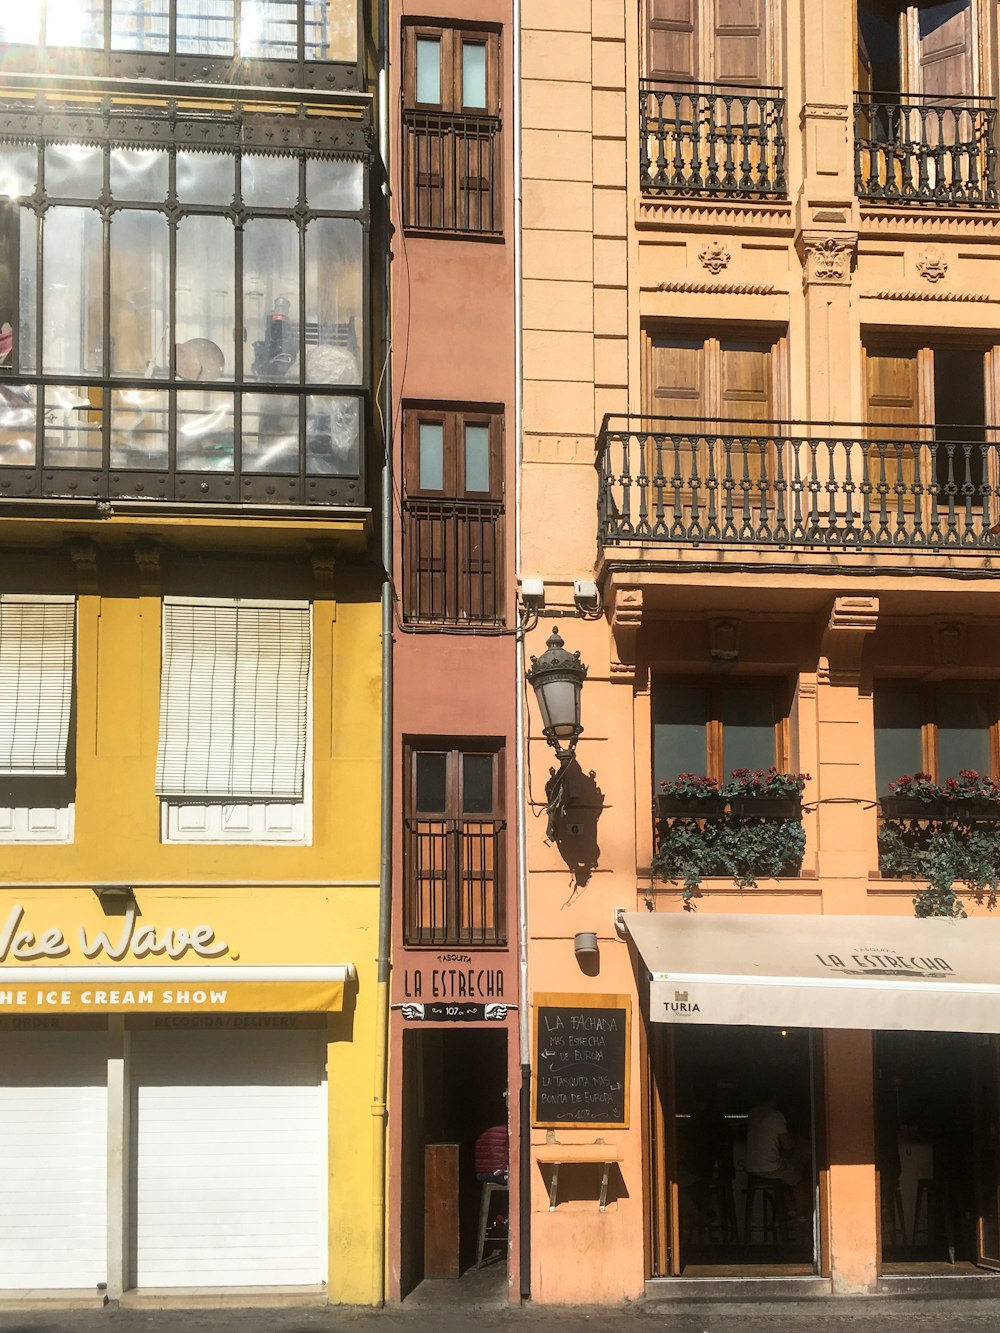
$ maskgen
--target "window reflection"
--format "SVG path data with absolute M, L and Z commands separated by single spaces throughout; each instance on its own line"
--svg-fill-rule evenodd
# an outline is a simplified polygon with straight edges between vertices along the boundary
M 234 51 L 234 9 L 233 0 L 177 0 L 177 51 L 181 53 L 192 53 L 221 56 L 231 56 Z
M 18 4 L 11 3 L 5 6 L 0 16 L 0 43 L 10 43 L 37 44 L 40 39 L 42 0 L 23 0 Z
M 236 29 L 239 22 L 239 55 L 244 59 L 297 59 L 300 50 L 299 0 L 190 0 L 176 0 L 176 52 L 230 58 L 236 53 Z M 97 50 L 104 46 L 105 0 L 5 0 L 0 9 L 0 44 L 15 44 Z M 301 34 L 302 54 L 307 61 L 358 62 L 358 0 L 304 0 Z M 113 51 L 166 52 L 170 50 L 170 0 L 110 0 L 110 46 Z
M 234 465 L 234 411 L 232 394 L 202 390 L 198 391 L 178 391 L 177 396 L 177 470 L 232 472 Z
M 50 45 L 83 48 L 100 48 L 103 44 L 103 0 L 47 0 L 46 6 L 45 42 Z M 18 0 L 7 0 L 14 3 Z
M 168 466 L 168 394 L 165 390 L 131 389 L 115 390 L 111 397 L 111 467 L 133 470 L 164 469 Z
M 180 204 L 232 205 L 235 194 L 235 158 L 223 154 L 179 151 L 176 155 L 176 193 Z
M 248 345 L 249 373 L 253 378 L 270 382 L 299 379 L 299 229 L 295 222 L 279 219 L 257 219 L 247 223 L 244 229 L 244 300 L 243 313 Z
M 166 199 L 168 187 L 169 160 L 166 152 L 154 150 L 113 149 L 110 154 L 110 186 L 112 194 L 117 201 L 159 203 Z
M 111 47 L 116 50 L 149 51 L 167 51 L 169 47 L 169 20 L 167 0 L 112 0 L 112 20 Z
M 250 473 L 299 473 L 299 459 L 298 399 L 292 395 L 245 394 L 243 398 L 242 411 L 242 471 Z
M 360 467 L 360 416 L 359 403 L 356 398 L 310 395 L 307 399 L 306 449 L 306 472 L 312 475 L 357 475 Z
M 37 149 L 33 146 L 8 145 L 0 148 L 0 198 L 15 199 L 30 197 L 35 189 L 37 177 Z
M 204 215 L 184 217 L 177 226 L 176 257 L 176 340 L 179 348 L 186 343 L 197 343 L 184 355 L 178 354 L 177 373 L 179 378 L 197 380 L 232 379 L 234 366 L 235 284 L 235 259 L 234 226 L 226 217 Z
M 34 390 L 30 386 L 14 384 L 0 379 L 0 465 L 32 465 L 35 460 L 36 411 Z
M 159 213 L 129 210 L 115 213 L 110 226 L 110 296 L 112 373 L 133 376 L 162 376 L 168 372 L 169 341 L 167 329 L 169 306 L 168 262 L 169 244 L 167 219 Z
M 43 464 L 49 467 L 100 470 L 102 463 L 102 441 L 101 428 L 103 393 L 101 389 L 64 385 L 46 385 L 43 391 L 44 412 L 43 421 Z
M 96 199 L 103 186 L 103 153 L 99 147 L 71 144 L 57 144 L 46 147 L 44 155 L 45 189 L 49 195 L 73 199 Z
M 298 161 L 293 158 L 248 154 L 243 157 L 241 164 L 241 186 L 244 203 L 250 207 L 280 208 L 291 209 L 296 205 L 299 193 L 299 178 Z
M 43 302 L 43 369 L 48 373 L 94 374 L 103 371 L 102 322 L 102 229 L 100 217 L 96 210 L 72 207 L 54 207 L 46 213 L 43 226 L 43 252 L 45 283 Z
M 360 223 L 350 219 L 321 218 L 309 223 L 306 234 L 306 380 L 313 383 L 358 383 L 360 379 L 360 339 L 362 300 L 362 235 Z

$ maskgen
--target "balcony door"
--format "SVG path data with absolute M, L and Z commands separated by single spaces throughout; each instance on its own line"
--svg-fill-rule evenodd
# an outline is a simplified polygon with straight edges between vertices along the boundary
M 768 506 L 778 464 L 772 430 L 779 398 L 783 340 L 765 334 L 726 337 L 697 335 L 686 337 L 652 335 L 648 341 L 646 408 L 652 418 L 675 418 L 651 423 L 651 441 L 644 464 L 651 488 L 651 509 L 662 507 L 668 520 L 679 515 L 694 528 L 700 527 L 709 535 L 751 538 Z
M 738 87 L 759 88 L 772 82 L 766 0 L 647 0 L 646 49 L 648 78 L 670 83 L 693 83 L 732 85 Z
M 969 540 L 998 519 L 996 442 L 986 423 L 996 415 L 996 349 L 954 346 L 910 346 L 882 344 L 864 348 L 867 419 L 871 426 L 865 460 L 865 479 L 871 486 L 870 500 L 874 527 L 900 541 L 906 536 L 937 543 Z
M 977 27 L 974 0 L 939 0 L 933 3 L 900 4 L 897 0 L 861 0 L 858 6 L 858 89 L 899 99 L 926 97 L 952 100 L 975 97 L 978 85 Z

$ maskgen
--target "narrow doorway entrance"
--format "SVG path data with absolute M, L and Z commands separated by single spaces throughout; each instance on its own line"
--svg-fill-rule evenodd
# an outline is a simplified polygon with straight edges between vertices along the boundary
M 657 1025 L 653 1058 L 654 1276 L 716 1277 L 729 1275 L 804 1276 L 817 1272 L 817 1143 L 812 1033 L 802 1029 L 702 1026 L 676 1029 Z
M 1000 1268 L 1000 1210 L 998 1206 L 998 1153 L 1000 1149 L 1000 1107 L 998 1103 L 998 1038 L 984 1034 L 909 1032 L 876 1033 L 877 1163 L 879 1181 L 882 1273 L 911 1272 L 953 1272 L 976 1267 Z
M 403 1299 L 424 1280 L 506 1274 L 510 1210 L 507 1090 L 507 1033 L 501 1030 L 429 1028 L 403 1033 L 403 1109 L 401 1179 L 400 1294 Z

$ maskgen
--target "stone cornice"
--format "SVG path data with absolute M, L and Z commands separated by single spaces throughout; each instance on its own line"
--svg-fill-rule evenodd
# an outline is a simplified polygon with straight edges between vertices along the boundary
M 758 284 L 752 283 L 667 280 L 657 284 L 641 287 L 645 291 L 684 293 L 746 295 L 767 295 L 780 294 L 787 295 L 787 288 L 783 291 L 768 283 Z
M 791 203 L 783 201 L 696 201 L 665 195 L 661 197 L 642 196 L 637 202 L 635 221 L 638 228 L 668 228 L 686 231 L 738 231 L 745 234 L 762 233 L 794 235 L 794 227 Z
M 939 291 L 935 290 L 916 290 L 887 289 L 883 290 L 867 290 L 859 293 L 859 298 L 896 301 L 919 301 L 979 303 L 1000 303 L 1000 295 L 994 296 L 984 293 Z

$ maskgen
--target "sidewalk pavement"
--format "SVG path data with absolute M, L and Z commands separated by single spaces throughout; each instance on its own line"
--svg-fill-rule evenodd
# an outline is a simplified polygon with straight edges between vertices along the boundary
M 460 1307 L 401 1306 L 376 1311 L 351 1307 L 185 1310 L 107 1309 L 0 1312 L 0 1333 L 423 1333 L 467 1333 L 471 1323 L 479 1333 L 605 1333 L 767 1333 L 862 1333 L 971 1333 L 1000 1327 L 1000 1299 L 958 1296 L 926 1298 L 831 1298 L 762 1303 L 643 1301 L 624 1307 Z

